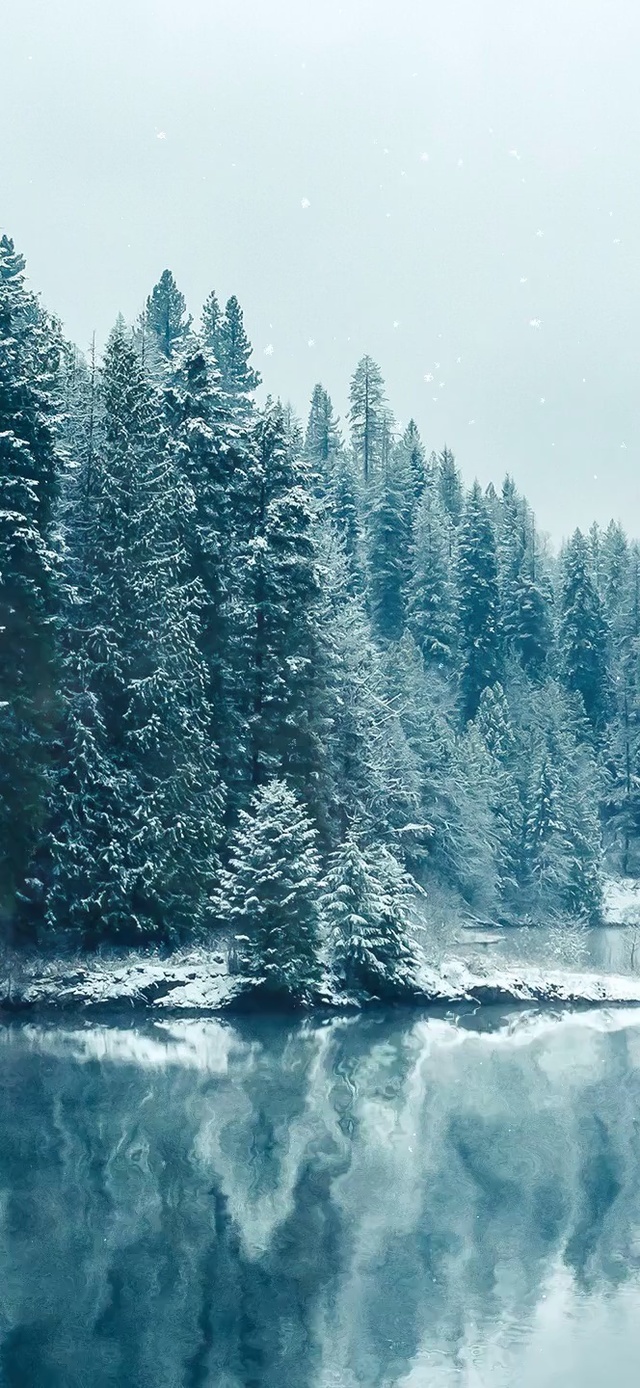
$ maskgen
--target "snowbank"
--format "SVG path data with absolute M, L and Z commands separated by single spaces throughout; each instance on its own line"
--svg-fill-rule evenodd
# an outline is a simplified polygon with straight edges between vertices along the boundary
M 62 960 L 27 966 L 19 957 L 4 961 L 0 968 L 0 1009 L 5 1015 L 46 1012 L 115 1013 L 134 1010 L 169 1015 L 204 1015 L 261 1006 L 248 980 L 229 974 L 223 955 L 201 951 L 167 958 L 134 956 L 126 960 L 90 959 L 72 965 Z M 526 962 L 516 967 L 491 964 L 481 968 L 452 957 L 422 971 L 416 989 L 402 998 L 403 1003 L 426 1007 L 473 1003 L 486 1005 L 520 1002 L 579 1005 L 640 1003 L 640 977 L 544 968 Z M 371 1006 L 375 999 L 340 995 L 328 988 L 316 1003 L 330 1009 Z

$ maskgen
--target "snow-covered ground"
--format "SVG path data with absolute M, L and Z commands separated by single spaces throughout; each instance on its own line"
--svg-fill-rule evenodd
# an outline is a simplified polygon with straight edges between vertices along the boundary
M 606 881 L 604 895 L 604 909 L 603 914 L 605 923 L 612 925 L 640 925 L 640 882 L 636 879 L 617 879 L 611 878 Z
M 133 956 L 127 961 L 96 958 L 71 967 L 63 961 L 49 962 L 45 967 L 26 967 L 21 960 L 5 960 L 0 975 L 0 1012 L 10 1015 L 46 1012 L 80 1012 L 86 1015 L 130 1011 L 150 1011 L 157 1015 L 204 1015 L 231 1010 L 250 998 L 249 982 L 229 973 L 222 955 L 201 951 L 167 958 Z M 473 1003 L 547 1002 L 555 1004 L 640 1003 L 640 975 L 585 971 L 571 967 L 547 968 L 527 959 L 516 964 L 489 956 L 483 960 L 451 956 L 422 969 L 416 993 L 405 1000 L 422 1006 Z M 340 997 L 327 987 L 323 1005 L 332 1008 L 366 1005 L 366 998 Z

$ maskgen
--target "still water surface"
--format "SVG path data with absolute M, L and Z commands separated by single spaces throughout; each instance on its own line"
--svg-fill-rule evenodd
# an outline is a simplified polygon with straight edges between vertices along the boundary
M 275 1020 L 165 1022 L 139 1026 L 13 1026 L 0 1029 L 0 1380 L 2 1388 L 368 1388 L 603 1388 L 637 1388 L 640 1378 L 640 1010 L 575 1014 L 491 1016 L 460 1021 L 395 1014 L 297 1024 Z

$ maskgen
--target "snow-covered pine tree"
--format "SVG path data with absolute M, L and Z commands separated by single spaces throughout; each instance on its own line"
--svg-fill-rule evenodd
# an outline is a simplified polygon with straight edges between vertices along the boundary
M 219 369 L 222 355 L 221 340 L 221 333 L 223 318 L 223 313 L 215 292 L 212 290 L 205 301 L 201 313 L 202 342 L 212 352 Z
M 67 700 L 77 719 L 70 727 L 67 766 L 56 811 L 48 918 L 51 928 L 61 928 L 71 919 L 87 945 L 107 939 L 133 943 L 154 940 L 169 942 L 203 931 L 210 923 L 210 895 L 215 877 L 221 818 L 221 796 L 205 689 L 206 671 L 198 649 L 199 584 L 187 581 L 184 536 L 195 505 L 192 491 L 181 478 L 170 451 L 155 397 L 143 374 L 137 354 L 121 330 L 114 331 L 107 345 L 101 379 L 103 414 L 93 467 L 93 481 L 80 522 L 87 537 L 78 596 L 78 655 L 67 666 Z M 106 819 L 114 812 L 110 841 L 106 837 Z M 98 840 L 102 849 L 86 872 Z
M 464 510 L 464 495 L 461 476 L 454 455 L 446 445 L 437 459 L 437 478 L 440 497 L 445 513 L 454 527 L 458 526 L 462 518 Z
M 476 481 L 469 495 L 459 533 L 458 558 L 458 578 L 461 651 L 463 663 L 461 675 L 462 710 L 465 721 L 474 718 L 483 689 L 499 681 L 502 671 L 502 636 L 496 541 L 486 502 Z
M 373 997 L 390 1000 L 415 992 L 418 967 L 417 951 L 411 941 L 409 921 L 409 885 L 400 865 L 385 848 L 367 851 L 361 846 L 356 833 L 350 831 L 341 846 L 331 857 L 322 893 L 323 910 L 329 928 L 334 967 L 341 983 L 350 992 L 364 992 Z
M 603 729 L 610 710 L 611 697 L 607 656 L 608 630 L 598 590 L 590 572 L 591 566 L 590 546 L 580 530 L 576 530 L 563 555 L 560 601 L 560 619 L 559 642 L 565 681 L 568 689 L 581 695 L 587 715 L 594 729 Z
M 370 356 L 365 355 L 359 362 L 351 381 L 349 417 L 354 455 L 366 486 L 380 467 L 389 430 L 384 382 L 379 367 Z
M 407 594 L 411 575 L 411 548 L 414 501 L 414 479 L 407 450 L 393 449 L 386 463 L 382 463 L 369 488 L 369 503 L 367 511 L 368 598 L 375 634 L 384 641 L 398 641 L 405 627 Z
M 184 346 L 191 324 L 191 316 L 187 314 L 185 298 L 180 291 L 170 270 L 166 268 L 147 299 L 143 319 L 144 332 L 150 339 L 146 346 L 156 350 L 165 361 L 172 358 L 180 347 Z
M 211 716 L 210 735 L 219 752 L 220 776 L 229 787 L 234 784 L 241 737 L 235 692 L 235 664 L 238 653 L 237 616 L 241 544 L 250 521 L 248 478 L 252 463 L 244 434 L 231 412 L 213 352 L 201 342 L 194 341 L 187 351 L 177 356 L 170 383 L 164 395 L 166 417 L 178 466 L 193 493 L 195 505 L 184 536 L 189 575 L 200 587 L 199 644 L 207 669 L 207 699 Z M 227 797 L 227 815 L 234 817 L 234 796 Z
M 44 825 L 53 739 L 58 716 L 56 617 L 59 599 L 59 568 L 53 549 L 53 531 L 59 487 L 60 462 L 55 442 L 56 379 L 59 357 L 58 334 L 25 284 L 25 261 L 6 235 L 0 239 L 0 928 L 10 937 L 16 922 L 16 899 Z
M 532 678 L 541 678 L 547 672 L 553 645 L 553 591 L 548 575 L 543 572 L 536 553 L 535 521 L 526 502 L 518 494 L 512 479 L 508 475 L 503 484 L 501 502 L 498 508 L 498 553 L 502 626 L 506 650 L 521 660 L 524 668 Z
M 253 350 L 245 329 L 242 309 L 236 297 L 232 296 L 227 302 L 222 320 L 217 331 L 218 348 L 217 353 L 223 381 L 223 387 L 236 411 L 242 416 L 246 414 L 250 406 L 251 396 L 260 384 L 261 378 L 257 370 L 250 365 L 250 360 Z
M 245 633 L 244 668 L 239 673 L 239 694 L 245 708 L 250 784 L 255 788 L 274 775 L 284 776 L 315 814 L 321 815 L 324 756 L 324 675 L 319 627 L 320 591 L 314 531 L 314 515 L 306 465 L 288 443 L 281 406 L 269 401 L 255 429 L 255 460 L 251 480 L 253 508 L 252 531 L 244 554 L 243 623 Z
M 412 477 L 414 497 L 416 502 L 421 495 L 428 477 L 428 466 L 426 458 L 426 452 L 415 421 L 411 418 L 398 443 L 397 447 L 404 459 Z
M 308 1000 L 319 983 L 322 930 L 320 903 L 320 864 L 316 832 L 309 817 L 292 788 L 283 780 L 275 777 L 256 789 L 249 811 L 242 811 L 230 849 L 229 868 L 222 874 L 218 908 L 221 925 L 230 932 L 235 946 L 237 965 L 275 999 Z
M 312 484 L 319 499 L 326 500 L 333 483 L 337 455 L 342 445 L 338 419 L 335 415 L 331 399 L 324 387 L 318 383 L 314 388 L 310 408 L 304 445 L 304 456 L 311 470 Z
M 427 663 L 439 667 L 450 667 L 457 645 L 457 600 L 454 571 L 450 557 L 449 525 L 443 514 L 441 502 L 433 481 L 429 479 L 422 492 L 414 517 L 411 549 L 412 571 L 408 592 L 408 623 Z
M 508 704 L 502 686 L 497 684 L 485 689 L 481 696 L 474 723 L 491 760 L 491 774 L 488 789 L 488 800 L 496 823 L 496 863 L 501 901 L 507 906 L 517 911 L 523 827 L 523 811 L 517 778 L 518 764 L 518 749 Z

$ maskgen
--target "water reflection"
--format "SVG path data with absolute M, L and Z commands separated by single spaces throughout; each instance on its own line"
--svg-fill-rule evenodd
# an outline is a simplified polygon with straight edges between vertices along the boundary
M 133 1028 L 12 1027 L 0 1031 L 3 1082 L 0 1088 L 0 1383 L 7 1388 L 199 1388 L 353 1388 L 357 1385 L 443 1385 L 599 1388 L 613 1372 L 617 1388 L 637 1386 L 640 1348 L 640 1015 L 623 1011 L 542 1018 L 527 1014 L 476 1029 L 434 1019 L 372 1016 L 319 1024 L 180 1022 Z

